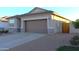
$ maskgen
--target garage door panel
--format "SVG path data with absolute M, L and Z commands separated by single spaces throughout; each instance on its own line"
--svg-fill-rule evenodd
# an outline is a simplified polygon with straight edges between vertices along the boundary
M 44 20 L 39 20 L 27 21 L 26 24 L 26 31 L 29 32 L 45 32 L 46 34 L 47 30 L 47 20 L 46 19 Z

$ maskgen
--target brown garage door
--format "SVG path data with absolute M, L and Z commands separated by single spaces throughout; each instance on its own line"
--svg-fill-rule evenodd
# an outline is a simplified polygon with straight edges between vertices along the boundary
M 45 19 L 41 19 L 43 20 L 30 20 L 25 22 L 25 31 L 28 32 L 37 32 L 46 33 L 47 31 L 47 20 Z

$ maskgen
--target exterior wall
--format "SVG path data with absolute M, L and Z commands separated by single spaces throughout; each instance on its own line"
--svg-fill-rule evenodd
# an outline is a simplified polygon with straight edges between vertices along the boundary
M 59 21 L 63 19 L 62 18 L 52 15 L 51 14 L 51 18 L 53 22 L 52 24 L 53 26 L 51 27 L 55 27 L 54 28 L 55 32 L 54 30 L 55 33 L 60 32 L 62 32 L 62 21 Z
M 51 18 L 48 18 L 47 23 L 48 21 L 48 33 L 55 33 L 59 32 L 59 22 Z
M 47 18 L 47 23 L 48 33 L 50 33 L 54 32 L 54 24 L 51 18 Z M 53 23 L 53 24 L 52 25 L 52 23 Z
M 26 16 L 21 17 L 22 22 L 21 23 L 22 32 L 24 32 L 24 21 L 27 20 L 36 20 L 43 19 L 47 19 L 47 25 L 48 26 L 47 29 L 51 26 L 50 25 L 49 26 L 50 22 L 48 22 L 48 20 L 51 20 L 47 18 L 51 18 L 51 14 L 47 13 L 42 13 L 44 14 L 38 14 Z
M 52 15 L 52 16 L 54 19 L 55 20 L 63 22 L 70 23 L 70 21 L 66 19 L 64 19 L 55 15 Z
M 79 29 L 76 29 L 73 25 L 71 21 L 70 26 L 70 33 L 79 33 Z
M 29 20 L 36 20 L 43 19 L 47 19 L 47 27 L 48 33 L 53 33 L 62 32 L 62 22 L 70 22 L 68 21 L 67 21 L 59 17 L 52 15 L 49 13 L 43 13 L 39 14 L 34 14 L 26 16 L 27 15 L 19 17 L 21 18 L 21 32 L 25 32 L 24 23 L 24 21 Z M 8 20 L 12 20 L 13 19 L 14 21 L 14 25 L 12 27 L 10 23 L 9 24 L 9 28 L 10 32 L 17 32 L 18 24 L 18 19 L 17 18 L 12 18 Z
M 34 20 L 45 19 L 49 17 L 50 17 L 51 14 L 47 13 L 43 13 L 39 14 L 35 14 L 26 16 L 26 15 L 21 17 L 22 20 Z
M 62 32 L 62 22 L 60 21 L 56 21 L 54 18 L 55 26 L 55 30 L 56 28 L 55 32 L 59 33 Z
M 61 28 L 60 25 L 61 27 L 61 22 L 53 19 L 51 16 L 51 14 L 47 14 L 49 13 L 45 14 L 38 14 L 34 15 L 26 16 L 21 17 L 22 21 L 21 26 L 23 33 L 24 31 L 24 21 L 27 20 L 36 20 L 43 19 L 47 19 L 47 25 L 48 33 L 54 33 L 61 32 Z
M 17 24 L 17 32 L 21 32 L 22 31 L 21 24 L 22 21 L 21 18 L 17 18 L 16 22 Z
M 70 21 L 61 17 L 60 17 L 56 15 L 51 15 L 51 18 L 54 20 L 55 26 L 54 26 L 56 30 L 54 31 L 57 32 L 62 32 L 62 24 L 63 22 L 68 23 L 70 23 Z

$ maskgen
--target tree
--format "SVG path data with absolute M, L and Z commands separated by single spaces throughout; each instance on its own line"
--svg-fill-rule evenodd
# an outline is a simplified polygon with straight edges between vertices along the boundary
M 77 19 L 77 20 L 72 22 L 75 28 L 79 28 L 79 19 Z
M 79 22 L 79 19 L 76 19 L 77 22 Z

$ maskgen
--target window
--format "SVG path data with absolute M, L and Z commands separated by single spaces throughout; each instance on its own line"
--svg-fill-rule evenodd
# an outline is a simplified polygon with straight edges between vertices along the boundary
M 9 20 L 10 25 L 11 24 L 14 24 L 16 22 L 14 21 L 16 20 L 13 19 Z
M 10 19 L 9 21 L 9 25 L 12 27 L 14 27 L 15 21 L 15 19 Z

